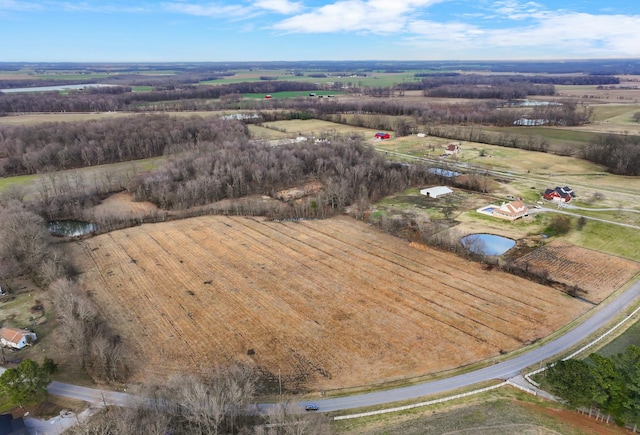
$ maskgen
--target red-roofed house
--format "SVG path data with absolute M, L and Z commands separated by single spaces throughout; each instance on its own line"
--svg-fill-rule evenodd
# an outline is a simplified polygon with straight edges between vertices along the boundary
M 546 189 L 542 197 L 547 200 L 557 201 L 564 202 L 568 202 L 576 196 L 572 189 L 567 186 L 563 187 L 557 187 L 554 189 Z
M 28 345 L 37 340 L 36 334 L 30 331 L 16 328 L 5 327 L 0 329 L 0 343 L 2 346 L 9 347 L 17 349 L 21 349 Z
M 493 216 L 504 219 L 510 220 L 514 220 L 522 217 L 528 213 L 528 208 L 523 201 L 512 201 L 501 206 L 493 210 Z
M 457 143 L 452 143 L 447 146 L 445 150 L 445 154 L 448 155 L 455 155 L 459 154 L 462 150 L 460 143 L 455 142 Z

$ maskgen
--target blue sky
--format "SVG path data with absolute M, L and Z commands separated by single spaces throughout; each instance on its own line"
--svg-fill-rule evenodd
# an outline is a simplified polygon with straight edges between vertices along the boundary
M 54 0 L 0 0 L 0 61 L 107 61 L 111 62 L 194 61 L 399 60 L 459 60 L 640 58 L 640 2 L 636 0 L 541 0 L 537 1 L 495 0 L 182 0 L 137 1 L 113 0 L 60 1 Z

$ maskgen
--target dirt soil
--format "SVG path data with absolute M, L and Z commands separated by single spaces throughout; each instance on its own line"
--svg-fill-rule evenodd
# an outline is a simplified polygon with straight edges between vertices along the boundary
M 530 270 L 545 270 L 551 279 L 564 284 L 577 286 L 588 292 L 580 297 L 597 304 L 610 295 L 612 291 L 621 287 L 640 271 L 640 263 L 579 247 L 557 240 L 535 250 L 519 258 L 514 263 L 521 267 L 526 267 Z
M 150 202 L 137 202 L 133 201 L 131 193 L 125 192 L 121 192 L 112 195 L 102 201 L 102 203 L 90 209 L 86 212 L 88 220 L 110 218 L 141 218 L 152 214 L 158 211 L 158 208 Z
M 156 224 L 147 224 L 72 243 L 70 252 L 80 271 L 81 283 L 92 295 L 110 325 L 121 335 L 135 355 L 134 380 L 200 370 L 208 366 L 243 361 L 254 365 L 273 379 L 280 371 L 285 388 L 325 390 L 373 384 L 452 369 L 522 347 L 550 334 L 587 310 L 589 305 L 552 289 L 497 271 L 483 270 L 478 264 L 424 247 L 416 249 L 359 221 L 344 217 L 319 221 L 269 222 L 261 218 L 208 216 Z
M 520 406 L 532 409 L 536 412 L 545 414 L 553 418 L 579 430 L 581 434 L 604 435 L 618 435 L 632 433 L 628 430 L 611 423 L 606 423 L 589 416 L 581 414 L 576 411 L 572 411 L 556 408 L 543 408 L 524 402 L 520 402 Z

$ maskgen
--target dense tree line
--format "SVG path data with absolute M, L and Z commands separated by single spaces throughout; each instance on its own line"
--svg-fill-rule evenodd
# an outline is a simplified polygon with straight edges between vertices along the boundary
M 596 407 L 602 412 L 613 416 L 618 424 L 640 425 L 640 348 L 631 344 L 623 353 L 607 357 L 595 353 L 590 355 L 587 360 L 570 359 L 558 362 L 548 367 L 544 379 L 551 387 L 551 391 L 572 406 L 578 408 L 587 407 Z
M 604 166 L 608 172 L 620 175 L 636 176 L 640 175 L 640 136 L 620 135 L 608 134 L 610 135 L 600 136 L 593 142 L 582 149 L 582 158 Z
M 195 146 L 201 141 L 233 141 L 239 138 L 246 141 L 247 133 L 246 127 L 239 122 L 222 120 L 218 118 L 184 117 L 171 117 L 164 115 L 141 115 L 123 118 L 105 119 L 81 122 L 49 123 L 31 126 L 0 126 L 0 176 L 8 176 L 46 172 L 134 160 L 176 153 Z
M 396 85 L 400 88 L 407 90 L 420 90 L 424 91 L 425 95 L 431 95 L 432 92 L 437 94 L 439 88 L 448 89 L 457 89 L 460 93 L 465 89 L 472 90 L 476 88 L 522 89 L 524 95 L 552 95 L 556 92 L 552 80 L 545 81 L 544 77 L 536 76 L 535 81 L 531 76 L 515 75 L 490 75 L 468 74 L 459 74 L 441 75 L 426 75 L 420 81 L 414 82 L 406 82 Z M 486 97 L 489 98 L 502 98 L 500 97 Z
M 514 84 L 483 86 L 471 86 L 463 84 L 457 85 L 445 85 L 423 90 L 424 95 L 428 97 L 447 98 L 495 99 L 504 99 L 508 100 L 515 99 L 524 99 L 532 95 L 555 95 L 555 88 L 551 85 L 539 85 L 531 83 L 514 83 Z
M 389 194 L 423 182 L 431 176 L 424 167 L 413 165 L 392 165 L 372 148 L 361 143 L 361 138 L 335 136 L 330 140 L 274 147 L 263 144 L 247 142 L 202 143 L 198 148 L 172 160 L 166 167 L 138 177 L 131 181 L 129 188 L 138 200 L 148 200 L 166 209 L 184 209 L 225 199 L 260 194 L 276 197 L 279 190 L 297 185 L 306 180 L 318 180 L 326 187 L 323 192 L 310 200 L 307 211 L 309 216 L 319 216 L 337 211 L 359 199 L 375 201 Z
M 59 249 L 52 245 L 45 220 L 23 203 L 5 196 L 0 207 L 0 280 L 5 280 L 26 274 L 38 284 L 45 286 L 67 273 L 70 267 L 67 259 Z
M 471 84 L 475 86 L 480 85 L 490 86 L 521 83 L 525 85 L 529 84 L 566 85 L 591 85 L 614 84 L 620 83 L 619 78 L 611 75 L 598 75 L 578 74 L 556 75 L 493 75 L 487 74 L 483 75 L 473 74 L 449 73 L 418 73 L 413 76 L 422 79 L 419 83 L 406 83 L 401 86 L 414 87 L 414 89 L 427 88 L 439 87 L 445 85 L 458 85 Z
M 156 90 L 148 92 L 117 94 L 108 94 L 83 91 L 62 95 L 56 92 L 38 93 L 0 93 L 0 113 L 43 112 L 93 112 L 122 111 L 131 110 L 144 103 L 181 100 L 197 100 L 218 99 L 225 95 L 251 93 L 263 93 L 268 94 L 285 91 L 308 91 L 318 89 L 318 85 L 312 83 L 285 81 L 261 81 L 209 86 L 203 85 L 165 86 L 165 90 Z M 138 85 L 143 83 L 133 82 Z
M 51 294 L 52 298 L 60 324 L 59 334 L 79 365 L 84 370 L 97 381 L 108 382 L 125 381 L 128 375 L 128 364 L 127 360 L 129 356 L 125 350 L 125 345 L 117 334 L 112 333 L 99 312 L 98 308 L 85 292 L 81 289 L 77 283 L 68 278 L 60 278 L 50 284 L 48 289 Z

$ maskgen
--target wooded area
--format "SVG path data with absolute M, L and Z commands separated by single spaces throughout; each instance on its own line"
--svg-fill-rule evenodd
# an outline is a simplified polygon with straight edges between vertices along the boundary
M 547 368 L 544 379 L 552 387 L 552 392 L 576 408 L 598 408 L 601 413 L 613 415 L 617 424 L 627 424 L 636 425 L 640 424 L 640 348 L 631 344 L 623 353 L 608 357 L 603 356 L 596 353 L 592 354 L 586 360 L 571 359 L 557 362 Z

